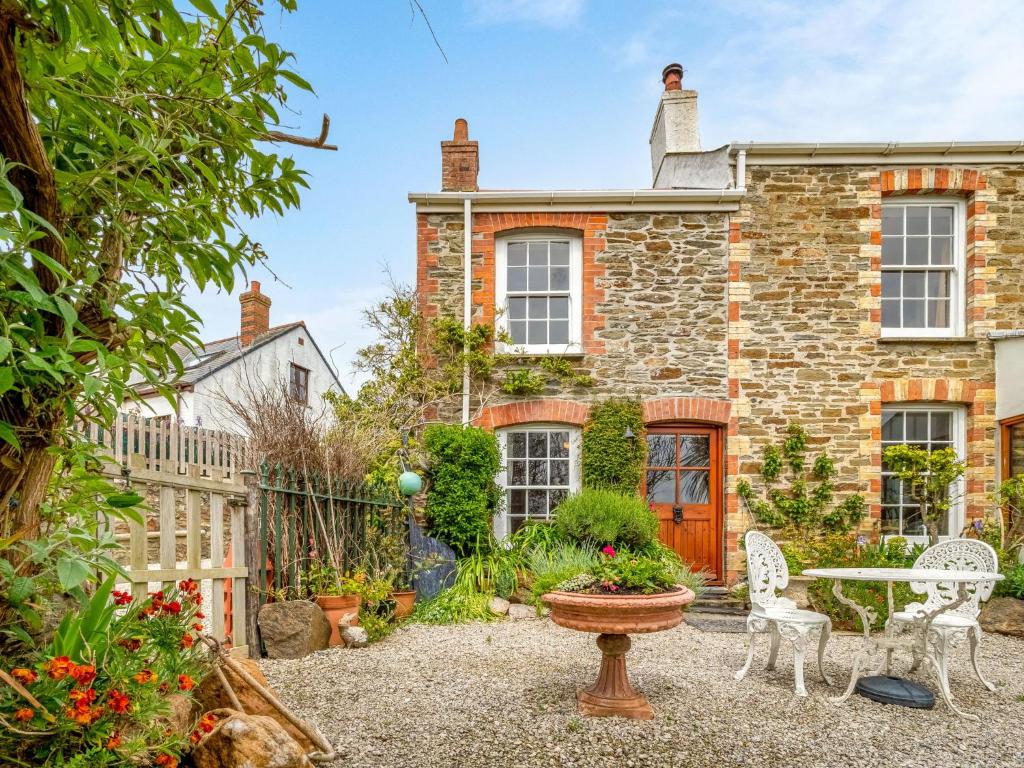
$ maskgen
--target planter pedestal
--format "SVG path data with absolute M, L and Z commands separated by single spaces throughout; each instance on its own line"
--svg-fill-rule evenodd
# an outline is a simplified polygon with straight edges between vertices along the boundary
M 652 709 L 646 698 L 630 685 L 626 668 L 625 655 L 632 644 L 628 634 L 599 634 L 596 641 L 603 655 L 598 678 L 594 684 L 577 692 L 578 709 L 586 716 L 599 717 L 615 716 L 636 719 L 651 719 L 654 715 Z

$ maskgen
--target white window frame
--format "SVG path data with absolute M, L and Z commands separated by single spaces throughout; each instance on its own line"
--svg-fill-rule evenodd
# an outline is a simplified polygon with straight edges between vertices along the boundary
M 964 460 L 966 456 L 966 409 L 961 405 L 941 403 L 887 403 L 882 408 L 883 416 L 886 411 L 913 412 L 943 412 L 952 414 L 951 425 L 953 436 L 952 446 L 960 460 Z M 939 536 L 940 540 L 958 538 L 965 524 L 965 478 L 961 478 L 950 487 L 950 493 L 954 500 L 948 512 L 948 534 Z M 928 535 L 908 535 L 901 533 L 910 545 L 918 544 L 929 546 Z M 880 472 L 883 482 L 880 492 L 880 507 L 884 492 L 884 474 Z M 890 538 L 896 534 L 888 534 L 882 538 Z
M 954 207 L 952 240 L 953 244 L 952 276 L 950 282 L 950 325 L 944 328 L 893 328 L 881 327 L 881 336 L 888 338 L 952 338 L 965 336 L 966 300 L 966 203 L 962 198 L 946 196 L 914 196 L 888 197 L 882 204 L 882 208 L 889 206 L 911 207 L 917 206 L 944 205 Z M 885 265 L 880 265 L 880 272 L 893 271 L 938 271 L 936 265 L 896 266 L 887 269 Z M 880 303 L 883 298 L 880 291 Z
M 497 435 L 502 463 L 502 467 L 496 476 L 496 480 L 503 492 L 501 510 L 494 518 L 494 535 L 499 541 L 508 536 L 511 530 L 508 505 L 507 441 L 509 433 L 527 431 L 569 431 L 569 483 L 568 490 L 570 494 L 578 493 L 581 486 L 581 464 L 582 432 L 580 428 L 573 425 L 551 422 L 539 422 L 512 425 L 499 429 Z
M 503 236 L 497 239 L 495 245 L 496 278 L 495 287 L 496 330 L 501 334 L 509 335 L 507 272 L 507 247 L 509 242 L 531 242 L 555 240 L 568 240 L 570 244 L 569 333 L 569 344 L 521 344 L 497 343 L 496 350 L 501 353 L 517 353 L 531 355 L 578 355 L 583 353 L 582 340 L 582 240 L 579 236 L 557 232 L 537 232 L 533 233 Z

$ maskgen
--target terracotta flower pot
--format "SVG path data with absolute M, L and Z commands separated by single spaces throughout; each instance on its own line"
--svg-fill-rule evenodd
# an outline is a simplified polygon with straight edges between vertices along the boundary
M 358 625 L 358 614 L 361 602 L 361 595 L 332 596 L 317 596 L 315 602 L 324 612 L 331 626 L 331 636 L 329 642 L 331 646 L 342 645 L 338 621 L 347 614 L 354 615 L 350 623 L 353 627 Z
M 416 596 L 416 591 L 395 591 L 390 595 L 396 604 L 395 613 L 395 618 L 406 618 L 412 615 Z
M 551 619 L 558 625 L 581 631 L 598 633 L 597 644 L 602 652 L 602 661 L 597 681 L 590 687 L 577 692 L 578 709 L 584 716 L 617 716 L 638 719 L 651 719 L 653 712 L 646 698 L 631 686 L 626 670 L 625 655 L 631 644 L 628 634 L 658 632 L 677 626 L 682 620 L 682 608 L 695 599 L 694 593 L 683 586 L 674 591 L 651 595 L 593 595 L 563 592 L 554 592 L 543 595 L 542 600 L 551 610 Z

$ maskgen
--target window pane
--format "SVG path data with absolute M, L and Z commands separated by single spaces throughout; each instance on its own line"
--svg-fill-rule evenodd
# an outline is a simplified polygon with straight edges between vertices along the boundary
M 525 321 L 519 322 L 510 322 L 510 326 L 509 330 L 514 344 L 527 344 L 527 325 Z
M 526 316 L 526 307 L 527 301 L 525 298 L 517 297 L 508 298 L 508 311 L 509 319 L 512 320 L 524 319 Z
M 557 319 L 569 319 L 569 297 L 558 297 L 556 296 L 549 299 L 549 317 Z
M 923 298 L 925 295 L 925 274 L 921 272 L 905 272 L 902 276 L 902 289 L 904 297 L 913 298 Z
M 709 470 L 686 470 L 680 472 L 679 493 L 679 499 L 681 504 L 707 504 L 709 500 Z
M 507 260 L 508 266 L 526 266 L 526 256 L 527 250 L 526 243 L 520 242 L 513 242 L 508 244 L 507 249 Z
M 552 241 L 550 244 L 550 263 L 553 265 L 568 265 L 570 256 L 570 246 L 568 242 Z
M 554 489 L 549 492 L 549 507 L 552 511 L 563 501 L 569 496 L 568 491 L 563 489 Z
M 547 458 L 548 437 L 546 432 L 529 432 L 529 456 L 532 458 Z
M 887 205 L 882 208 L 882 235 L 898 235 L 903 234 L 903 218 L 904 206 Z
M 945 298 L 950 295 L 949 288 L 950 276 L 948 272 L 936 271 L 927 271 L 928 296 L 932 298 Z
M 550 282 L 551 290 L 566 291 L 570 289 L 570 272 L 568 267 L 555 267 L 551 269 Z
M 906 210 L 906 235 L 927 235 L 929 232 L 929 207 L 925 206 L 908 206 Z
M 569 462 L 566 460 L 552 460 L 550 463 L 550 473 L 549 484 L 555 486 L 563 486 L 567 487 L 569 484 Z
M 906 442 L 926 442 L 928 439 L 929 423 L 929 413 L 922 411 L 909 411 L 905 413 L 906 429 Z
M 510 485 L 519 486 L 526 485 L 526 480 L 527 476 L 526 469 L 526 461 L 522 460 L 508 460 L 508 480 Z
M 507 289 L 510 291 L 517 291 L 526 290 L 527 286 L 527 272 L 526 268 L 509 267 L 507 271 Z
M 882 243 L 882 265 L 901 265 L 903 262 L 903 238 L 885 237 Z
M 528 268 L 529 273 L 528 284 L 529 291 L 544 291 L 548 289 L 548 268 L 532 266 Z
M 929 242 L 928 238 L 920 237 L 916 238 L 907 238 L 906 243 L 906 265 L 924 265 L 928 263 L 928 246 Z
M 897 271 L 888 271 L 881 274 L 881 296 L 887 298 L 897 298 L 900 296 L 902 272 Z
M 930 414 L 931 420 L 931 441 L 952 442 L 952 414 L 948 412 L 934 412 Z
M 532 486 L 543 486 L 548 484 L 548 460 L 529 460 L 529 484 Z
M 547 317 L 547 298 L 541 297 L 532 297 L 528 299 L 528 317 L 531 319 L 543 319 Z
M 883 507 L 881 521 L 881 533 L 884 535 L 900 535 L 900 530 L 899 507 Z
M 511 514 L 516 514 L 521 515 L 526 513 L 526 491 L 522 490 L 511 490 L 509 493 L 509 510 Z
M 691 435 L 680 435 L 680 466 L 696 466 L 701 467 L 710 466 L 710 455 L 709 438 L 705 436 Z
M 931 208 L 931 233 L 934 235 L 947 235 L 952 234 L 953 212 L 953 207 L 936 206 Z
M 569 344 L 569 326 L 568 321 L 555 320 L 549 323 L 549 344 Z
M 651 503 L 668 503 L 670 504 L 675 502 L 675 472 L 668 470 L 656 470 L 647 472 L 647 500 Z
M 905 535 L 926 535 L 927 531 L 922 520 L 920 513 L 920 508 L 916 506 L 902 506 L 903 520 L 903 528 L 902 533 Z
M 903 425 L 904 421 L 902 412 L 883 412 L 882 419 L 882 441 L 902 441 L 904 436 L 903 429 Z
M 882 310 L 881 321 L 882 327 L 889 328 L 896 328 L 900 327 L 900 300 L 882 300 Z
M 947 237 L 933 238 L 931 242 L 931 263 L 937 265 L 948 265 L 952 264 L 952 239 Z
M 1019 423 L 1010 426 L 1008 431 L 1009 439 L 1009 446 L 1003 450 L 1008 450 L 1011 476 L 1018 474 L 1024 474 L 1024 423 Z
M 514 457 L 519 458 L 526 457 L 527 435 L 525 432 L 514 432 L 509 434 L 507 438 L 508 452 L 509 457 Z
M 647 434 L 648 458 L 648 466 L 675 466 L 675 436 L 671 434 Z
M 541 242 L 533 242 L 529 243 L 529 265 L 547 265 L 548 242 L 544 241 Z
M 544 321 L 532 321 L 528 323 L 528 344 L 547 344 L 547 323 Z
M 901 488 L 901 482 L 898 477 L 892 476 L 887 476 L 883 478 L 883 483 L 881 500 L 882 504 L 899 504 L 901 500 L 900 492 Z
M 905 300 L 903 303 L 903 320 L 902 327 L 907 328 L 918 328 L 925 327 L 925 302 L 922 300 Z
M 554 458 L 568 458 L 570 448 L 569 433 L 565 431 L 554 431 L 550 433 L 550 442 L 549 455 Z
M 949 305 L 949 300 L 945 299 L 938 300 L 928 300 L 928 327 L 933 328 L 947 328 L 950 326 Z
M 548 510 L 547 490 L 529 490 L 527 500 L 527 513 L 530 517 L 539 518 L 546 518 Z

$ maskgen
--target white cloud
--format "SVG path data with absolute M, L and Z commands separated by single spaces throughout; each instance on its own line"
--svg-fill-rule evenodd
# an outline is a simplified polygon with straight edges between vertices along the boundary
M 466 6 L 475 22 L 483 24 L 532 23 L 553 27 L 564 27 L 576 22 L 580 18 L 583 8 L 583 0 L 466 0 Z

